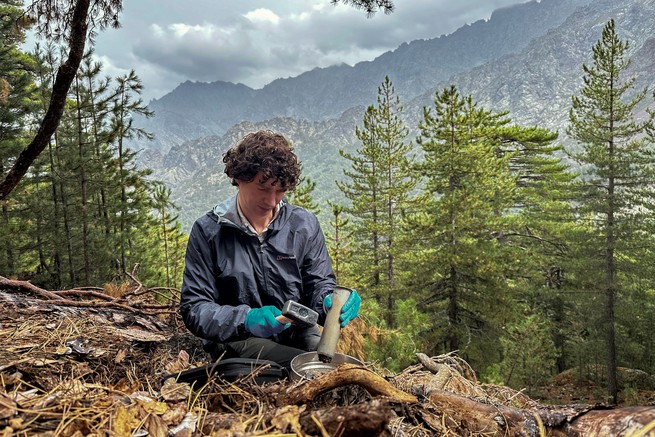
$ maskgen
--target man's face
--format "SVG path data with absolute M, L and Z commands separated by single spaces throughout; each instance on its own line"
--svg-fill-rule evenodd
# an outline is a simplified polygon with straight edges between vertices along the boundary
M 257 173 L 254 179 L 250 182 L 242 181 L 237 179 L 239 206 L 248 220 L 252 222 L 270 219 L 273 211 L 278 204 L 282 199 L 287 191 L 280 186 L 279 182 L 273 185 L 277 181 L 272 178 L 261 183 L 261 173 Z

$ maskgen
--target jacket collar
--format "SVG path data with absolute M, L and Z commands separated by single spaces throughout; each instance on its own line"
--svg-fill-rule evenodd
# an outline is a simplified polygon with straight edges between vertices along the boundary
M 237 198 L 236 195 L 215 206 L 212 211 L 216 216 L 218 224 L 225 224 L 236 227 L 247 232 L 252 233 L 243 223 L 239 215 L 237 204 Z M 286 222 L 288 215 L 288 202 L 285 196 L 279 204 L 279 210 L 276 216 L 269 225 L 268 230 L 277 230 Z

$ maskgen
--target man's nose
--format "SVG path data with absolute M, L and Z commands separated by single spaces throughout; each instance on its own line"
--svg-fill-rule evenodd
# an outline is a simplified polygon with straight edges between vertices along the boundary
M 273 191 L 271 192 L 267 192 L 265 196 L 265 203 L 267 207 L 273 208 L 275 207 L 277 203 L 277 198 L 276 193 L 277 192 Z

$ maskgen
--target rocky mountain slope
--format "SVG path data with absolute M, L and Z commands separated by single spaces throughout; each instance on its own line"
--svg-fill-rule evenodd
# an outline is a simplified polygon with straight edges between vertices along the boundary
M 539 125 L 564 134 L 572 95 L 577 94 L 582 84 L 582 64 L 591 62 L 592 47 L 600 37 L 604 25 L 613 17 L 621 38 L 630 40 L 631 72 L 637 76 L 638 87 L 655 84 L 655 38 L 651 36 L 655 23 L 655 0 L 594 0 L 541 0 L 498 10 L 488 20 L 465 26 L 450 35 L 427 41 L 412 41 L 371 61 L 349 67 L 344 65 L 310 71 L 294 78 L 276 80 L 259 91 L 232 84 L 184 84 L 151 105 L 157 114 L 150 128 L 160 140 L 142 154 L 142 161 L 155 170 L 155 176 L 172 186 L 174 199 L 182 209 L 181 218 L 186 229 L 196 218 L 233 190 L 222 174 L 221 155 L 246 132 L 258 128 L 268 128 L 284 132 L 293 142 L 303 163 L 304 173 L 318 184 L 314 196 L 321 203 L 323 223 L 328 219 L 327 199 L 341 200 L 334 181 L 342 176 L 342 170 L 348 163 L 337 154 L 339 149 L 353 150 L 357 145 L 354 126 L 361 125 L 365 106 L 376 103 L 377 89 L 386 74 L 390 77 L 405 108 L 406 123 L 414 136 L 424 106 L 432 106 L 435 92 L 454 83 L 463 95 L 470 94 L 483 107 L 497 111 L 508 111 L 515 122 L 525 125 Z M 155 126 L 159 116 L 168 121 L 166 129 Z M 166 118 L 173 111 L 188 111 L 187 118 L 177 115 Z M 238 120 L 226 117 L 230 110 Z M 227 99 L 228 91 L 236 100 Z
M 165 151 L 183 142 L 203 136 L 224 134 L 230 127 L 244 120 L 259 121 L 277 117 L 301 118 L 316 121 L 339 117 L 341 113 L 354 106 L 367 105 L 374 101 L 377 88 L 387 74 L 391 78 L 400 97 L 408 101 L 456 74 L 465 72 L 506 55 L 520 52 L 534 39 L 542 36 L 559 25 L 581 5 L 588 4 L 590 0 L 546 0 L 534 1 L 495 11 L 488 21 L 482 20 L 462 27 L 451 34 L 428 40 L 417 40 L 403 44 L 395 50 L 383 54 L 372 61 L 361 62 L 352 67 L 345 64 L 311 70 L 296 77 L 275 80 L 261 89 L 254 90 L 244 85 L 221 82 L 208 83 L 184 82 L 164 97 L 150 102 L 149 106 L 158 115 L 154 118 L 139 121 L 145 128 L 157 134 L 155 141 L 148 146 Z

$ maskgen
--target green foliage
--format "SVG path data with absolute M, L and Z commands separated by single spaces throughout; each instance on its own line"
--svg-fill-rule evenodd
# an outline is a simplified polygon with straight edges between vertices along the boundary
M 342 284 L 350 284 L 354 283 L 354 275 L 351 268 L 352 256 L 352 249 L 351 245 L 352 235 L 349 218 L 345 214 L 345 207 L 337 204 L 329 203 L 332 210 L 332 219 L 329 223 L 331 229 L 327 232 L 326 241 L 337 283 Z
M 386 308 L 386 319 L 388 326 L 394 327 L 395 301 L 402 289 L 397 282 L 396 260 L 405 249 L 396 243 L 402 231 L 401 222 L 401 211 L 410 205 L 410 194 L 416 185 L 416 179 L 411 177 L 408 170 L 413 165 L 412 144 L 404 141 L 409 132 L 400 116 L 403 108 L 388 76 L 378 88 L 377 106 L 369 106 L 364 116 L 363 128 L 356 127 L 356 135 L 363 145 L 354 155 L 340 149 L 340 155 L 351 162 L 351 168 L 345 171 L 346 181 L 336 183 L 350 203 L 345 210 L 352 218 L 353 241 L 352 254 L 353 271 L 357 273 L 354 283 L 357 288 L 366 290 L 369 296 L 373 297 Z
M 0 3 L 0 180 L 2 180 L 20 152 L 29 141 L 30 115 L 37 107 L 37 98 L 33 70 L 35 61 L 30 55 L 21 51 L 19 46 L 24 40 L 28 23 L 20 18 L 23 14 L 21 1 L 12 0 Z M 0 273 L 26 268 L 30 261 L 23 256 L 27 243 L 15 237 L 23 234 L 28 226 L 25 222 L 12 218 L 11 210 L 18 207 L 12 200 L 0 204 L 0 229 Z M 18 192 L 18 196 L 23 194 Z
M 504 384 L 519 389 L 527 388 L 529 393 L 531 388 L 542 386 L 554 372 L 557 355 L 556 349 L 552 338 L 553 327 L 551 322 L 544 316 L 529 309 L 524 316 L 506 329 L 500 340 L 503 350 L 503 357 L 499 368 Z
M 416 362 L 415 354 L 424 350 L 425 345 L 422 339 L 422 333 L 426 331 L 430 325 L 429 315 L 419 311 L 415 299 L 397 299 L 396 304 L 394 318 L 397 322 L 397 328 L 389 328 L 386 322 L 385 310 L 374 300 L 368 299 L 363 302 L 361 313 L 370 327 L 371 332 L 366 336 L 365 349 L 367 360 L 379 363 L 387 369 L 396 372 Z
M 290 202 L 294 205 L 299 206 L 318 215 L 320 214 L 320 209 L 314 200 L 312 194 L 316 188 L 316 183 L 308 177 L 302 177 L 294 192 L 290 193 Z
M 25 142 L 25 130 L 28 126 L 30 113 L 35 111 L 37 103 L 36 89 L 33 72 L 35 61 L 32 56 L 21 51 L 19 47 L 24 40 L 27 27 L 29 23 L 21 19 L 23 12 L 21 8 L 22 1 L 4 1 L 0 6 L 0 147 L 0 177 L 4 175 L 13 160 L 21 149 Z
M 185 252 L 188 239 L 188 235 L 182 232 L 181 223 L 177 221 L 178 215 L 170 213 L 178 208 L 170 201 L 171 189 L 166 187 L 162 184 L 156 184 L 154 190 L 151 194 L 154 207 L 154 212 L 152 216 L 152 225 L 147 227 L 149 233 L 143 237 L 143 247 L 147 249 L 143 253 L 143 260 L 138 263 L 148 266 L 147 272 L 148 276 L 142 278 L 147 280 L 151 283 L 164 285 L 168 288 L 181 288 Z
M 508 121 L 503 118 L 504 114 L 495 114 L 477 107 L 471 97 L 461 97 L 455 87 L 450 87 L 435 95 L 434 114 L 426 107 L 418 141 L 425 153 L 425 160 L 415 167 L 415 178 L 425 174 L 424 201 L 408 217 L 416 244 L 414 255 L 414 282 L 425 305 L 425 311 L 434 314 L 430 352 L 435 354 L 458 350 L 467 358 L 493 359 L 483 349 L 490 344 L 488 340 L 502 323 L 511 306 L 511 289 L 505 284 L 505 273 L 512 264 L 520 262 L 495 236 L 508 230 L 507 214 L 513 203 L 516 184 L 509 168 L 510 153 L 497 154 L 500 145 L 496 132 Z
M 123 145 L 125 139 L 150 136 L 139 128 L 132 126 L 133 114 L 151 114 L 137 97 L 141 90 L 140 80 L 133 72 L 115 79 L 101 77 L 102 65 L 92 61 L 92 53 L 87 53 L 70 90 L 68 101 L 58 129 L 47 149 L 35 162 L 17 188 L 22 194 L 2 203 L 4 221 L 8 226 L 1 229 L 0 240 L 16 241 L 11 232 L 21 231 L 21 242 L 7 247 L 3 254 L 11 257 L 12 263 L 3 266 L 3 274 L 30 278 L 42 287 L 59 288 L 102 284 L 129 272 L 138 273 L 142 280 L 169 287 L 180 283 L 185 237 L 170 211 L 175 208 L 168 200 L 169 192 L 159 190 L 160 185 L 148 178 L 151 172 L 136 166 L 136 153 Z M 49 46 L 44 51 L 38 46 L 35 54 L 39 101 L 43 112 L 50 95 L 53 77 L 59 62 L 55 47 Z
M 516 180 L 516 187 L 510 227 L 513 231 L 501 236 L 503 242 L 520 247 L 523 259 L 518 277 L 528 277 L 533 285 L 556 280 L 552 273 L 560 271 L 565 260 L 567 251 L 566 244 L 574 225 L 572 202 L 574 198 L 573 186 L 577 175 L 570 170 L 568 165 L 562 162 L 563 147 L 555 143 L 558 134 L 536 127 L 526 127 L 512 125 L 503 127 L 497 131 L 501 145 L 501 152 L 510 154 L 510 171 Z M 561 277 L 558 283 L 552 282 L 553 288 L 561 285 Z
M 635 78 L 622 78 L 631 63 L 628 57 L 629 44 L 618 37 L 613 19 L 604 28 L 600 39 L 593 48 L 593 66 L 583 65 L 584 85 L 579 95 L 572 98 L 569 133 L 582 147 L 581 152 L 571 154 L 585 168 L 585 176 L 579 183 L 578 220 L 586 224 L 576 242 L 578 277 L 588 288 L 604 294 L 603 324 L 606 341 L 609 395 L 615 403 L 618 395 L 617 374 L 617 330 L 625 321 L 616 318 L 616 302 L 623 297 L 636 276 L 643 278 L 652 277 L 645 271 L 643 262 L 651 253 L 646 241 L 650 241 L 653 234 L 653 214 L 655 202 L 655 190 L 652 185 L 655 174 L 655 150 L 653 138 L 655 114 L 648 108 L 645 117 L 637 118 L 636 111 L 648 94 L 648 89 L 634 91 Z M 583 274 L 590 271 L 596 273 L 593 277 Z M 642 284 L 641 289 L 650 287 L 646 284 Z
M 617 351 L 619 358 L 619 365 L 643 370 L 651 375 L 655 374 L 655 338 L 652 334 L 655 330 L 655 290 L 643 288 L 635 285 L 628 292 L 621 295 L 621 305 L 617 307 L 617 319 L 619 323 L 617 331 Z

